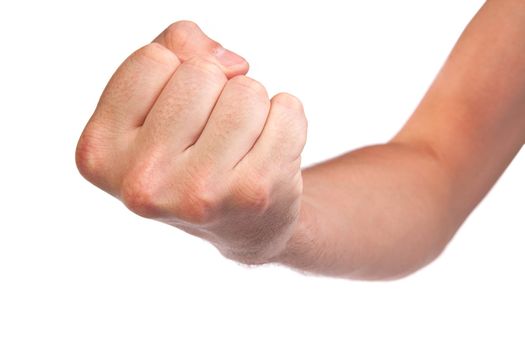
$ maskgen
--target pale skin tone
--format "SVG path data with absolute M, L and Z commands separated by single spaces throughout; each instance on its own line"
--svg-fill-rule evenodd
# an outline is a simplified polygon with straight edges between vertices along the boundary
M 77 167 L 87 180 L 123 201 L 128 208 L 139 215 L 164 222 L 209 241 L 226 257 L 247 264 L 279 263 L 308 273 L 353 279 L 385 280 L 403 277 L 423 267 L 439 255 L 466 218 L 497 180 L 525 142 L 525 2 L 517 0 L 488 0 L 469 24 L 418 107 L 401 130 L 386 143 L 361 148 L 307 168 L 301 169 L 301 152 L 306 141 L 307 122 L 301 102 L 291 94 L 281 93 L 270 98 L 262 84 L 246 76 L 249 63 L 206 36 L 194 22 L 176 22 L 165 30 L 151 43 L 134 52 L 113 75 L 79 141 L 76 154 Z

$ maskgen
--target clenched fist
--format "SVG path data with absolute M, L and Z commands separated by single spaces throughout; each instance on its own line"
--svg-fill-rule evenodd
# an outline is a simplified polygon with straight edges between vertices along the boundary
M 225 49 L 202 33 L 192 22 L 177 22 L 169 27 L 151 43 L 133 53 L 117 70 L 109 82 L 78 143 L 76 161 L 81 174 L 92 183 L 122 200 L 129 209 L 142 216 L 162 221 L 209 241 L 225 256 L 245 263 L 262 263 L 282 252 L 297 225 L 302 189 L 300 155 L 306 140 L 307 125 L 301 103 L 293 96 L 282 93 L 270 99 L 264 87 L 256 81 L 245 76 L 249 66 L 242 58 Z

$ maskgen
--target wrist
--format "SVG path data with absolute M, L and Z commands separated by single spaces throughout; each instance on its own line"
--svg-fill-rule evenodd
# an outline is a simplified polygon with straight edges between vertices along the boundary
M 280 251 L 271 258 L 267 263 L 278 263 L 305 270 L 312 270 L 315 259 L 315 252 L 320 250 L 318 240 L 316 225 L 316 214 L 315 203 L 312 197 L 304 193 L 301 197 L 299 215 L 290 235 Z
M 285 255 L 288 249 L 289 242 L 298 230 L 297 228 L 301 223 L 301 214 L 302 208 L 300 196 L 290 206 L 282 210 L 276 215 L 271 215 L 255 225 L 261 229 L 257 229 L 240 240 L 227 239 L 223 240 L 214 240 L 212 243 L 224 257 L 246 265 L 260 265 L 278 262 L 281 256 Z M 252 224 L 262 218 L 260 217 L 249 220 Z M 284 215 L 285 211 L 288 215 Z

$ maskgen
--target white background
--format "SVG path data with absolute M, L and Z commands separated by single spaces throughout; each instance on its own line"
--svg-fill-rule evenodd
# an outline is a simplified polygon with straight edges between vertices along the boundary
M 525 156 L 522 151 L 486 198 L 464 224 L 447 250 L 435 263 L 405 280 L 387 283 L 370 283 L 307 277 L 282 267 L 245 268 L 225 259 L 209 244 L 171 227 L 135 216 L 116 200 L 83 180 L 74 166 L 74 150 L 77 139 L 111 73 L 129 53 L 148 42 L 173 20 L 193 19 L 211 36 L 248 59 L 252 67 L 250 75 L 264 83 L 272 94 L 285 90 L 302 98 L 309 120 L 309 139 L 303 157 L 305 166 L 357 147 L 388 140 L 410 115 L 446 58 L 455 41 L 483 1 L 287 1 L 142 1 L 131 2 L 15 1 L 0 4 L 0 207 L 0 349 L 451 349 L 525 349 L 525 241 L 524 202 Z

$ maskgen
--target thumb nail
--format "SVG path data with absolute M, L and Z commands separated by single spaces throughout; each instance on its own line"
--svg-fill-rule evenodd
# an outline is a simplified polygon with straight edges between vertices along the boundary
M 236 54 L 231 51 L 221 47 L 221 48 L 215 50 L 214 55 L 219 62 L 225 67 L 229 67 L 241 64 L 245 62 L 245 60 L 240 56 Z

